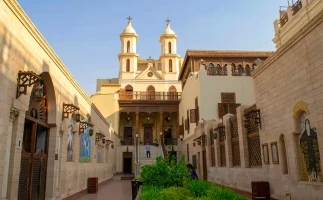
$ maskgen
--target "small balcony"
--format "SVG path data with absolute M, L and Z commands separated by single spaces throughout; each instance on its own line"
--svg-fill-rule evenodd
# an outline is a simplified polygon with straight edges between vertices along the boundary
M 119 94 L 119 102 L 127 102 L 127 101 L 131 102 L 135 101 L 138 102 L 142 101 L 143 102 L 151 101 L 162 102 L 179 102 L 181 99 L 181 92 L 143 92 L 125 91 L 120 91 Z

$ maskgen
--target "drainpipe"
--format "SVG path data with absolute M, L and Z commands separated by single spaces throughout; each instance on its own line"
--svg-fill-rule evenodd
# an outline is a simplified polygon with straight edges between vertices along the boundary
M 5 156 L 5 163 L 3 176 L 2 189 L 1 199 L 3 200 L 7 200 L 7 195 L 8 177 L 9 171 L 10 155 L 12 139 L 13 125 L 13 123 L 15 119 L 19 114 L 20 109 L 13 107 L 12 107 L 10 111 L 10 116 L 8 129 L 7 134 L 7 138 Z M 19 144 L 20 146 L 23 144 Z
M 56 179 L 56 199 L 59 200 L 60 200 L 60 177 L 61 161 L 61 139 L 64 132 L 65 131 L 61 129 L 59 132 L 59 137 L 57 153 L 58 155 L 57 170 L 58 168 Z

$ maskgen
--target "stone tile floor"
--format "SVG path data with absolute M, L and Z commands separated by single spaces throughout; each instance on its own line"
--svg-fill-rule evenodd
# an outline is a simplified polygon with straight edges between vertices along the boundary
M 78 199 L 79 200 L 132 200 L 131 188 L 131 184 L 130 180 L 118 180 L 114 179 L 103 185 L 99 188 L 99 189 L 97 194 L 87 194 Z

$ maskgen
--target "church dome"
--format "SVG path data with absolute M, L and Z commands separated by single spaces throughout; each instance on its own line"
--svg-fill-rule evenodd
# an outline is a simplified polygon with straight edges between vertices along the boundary
M 132 26 L 130 21 L 129 20 L 127 27 L 123 30 L 122 34 L 136 34 L 136 32 Z
M 169 23 L 168 23 L 165 30 L 162 34 L 163 35 L 175 35 L 175 33 L 171 28 Z

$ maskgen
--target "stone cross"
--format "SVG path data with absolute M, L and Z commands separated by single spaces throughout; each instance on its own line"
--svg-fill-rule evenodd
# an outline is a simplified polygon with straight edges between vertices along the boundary
M 165 20 L 167 23 L 168 24 L 172 21 L 168 18 Z
M 132 19 L 129 15 L 129 17 L 125 19 L 129 20 L 128 21 L 128 23 L 130 23 Z

